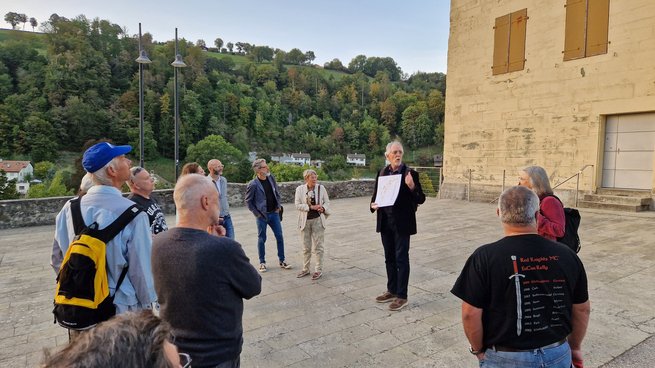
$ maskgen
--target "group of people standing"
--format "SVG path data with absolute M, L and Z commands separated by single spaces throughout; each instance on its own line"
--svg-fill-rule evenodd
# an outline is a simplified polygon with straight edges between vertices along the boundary
M 169 230 L 159 204 L 150 196 L 155 185 L 149 173 L 141 167 L 131 168 L 131 161 L 125 156 L 132 148 L 102 142 L 88 149 L 83 155 L 83 165 L 92 184 L 80 199 L 81 215 L 85 224 L 95 223 L 100 229 L 113 222 L 124 210 L 137 202 L 142 210 L 119 234 L 107 243 L 107 274 L 116 314 L 124 314 L 73 338 L 84 340 L 85 346 L 96 346 L 98 354 L 90 355 L 74 343 L 48 359 L 46 367 L 71 366 L 90 357 L 121 360 L 120 345 L 109 341 L 115 329 L 131 334 L 141 331 L 153 338 L 143 353 L 152 355 L 149 359 L 165 365 L 133 365 L 147 367 L 188 367 L 192 359 L 194 367 L 239 367 L 243 338 L 243 301 L 261 293 L 261 273 L 267 271 L 265 248 L 267 228 L 271 228 L 277 244 L 278 265 L 285 271 L 292 268 L 285 258 L 282 228 L 283 206 L 279 188 L 265 160 L 255 160 L 252 165 L 255 176 L 247 186 L 245 200 L 257 223 L 259 268 L 254 268 L 236 238 L 229 210 L 227 180 L 222 175 L 224 165 L 215 158 L 207 163 L 208 178 L 196 163 L 185 165 L 175 187 L 174 199 L 177 210 L 177 225 Z M 573 251 L 553 241 L 564 234 L 564 215 L 561 203 L 552 193 L 545 170 L 539 167 L 530 167 L 521 172 L 519 185 L 505 190 L 499 199 L 498 212 L 505 235 L 500 241 L 479 247 L 468 259 L 451 292 L 462 300 L 462 323 L 472 352 L 484 367 L 530 366 L 537 363 L 555 367 L 582 366 L 581 344 L 588 323 L 589 307 L 586 275 L 581 261 Z M 380 235 L 384 252 L 387 280 L 386 290 L 374 299 L 379 303 L 389 303 L 389 311 L 399 311 L 408 305 L 410 236 L 417 233 L 416 211 L 425 200 L 418 173 L 403 162 L 403 146 L 395 140 L 387 145 L 385 154 L 388 164 L 378 174 L 369 208 L 376 216 L 376 230 Z M 324 233 L 330 210 L 329 196 L 313 169 L 303 172 L 304 183 L 296 188 L 294 200 L 302 242 L 302 267 L 297 276 L 318 280 L 323 275 Z M 57 216 L 51 266 L 58 272 L 70 243 L 77 235 L 72 224 L 71 206 L 69 201 Z M 395 175 L 399 179 L 392 204 L 376 203 L 381 178 Z M 120 190 L 125 182 L 131 189 L 130 199 L 122 197 Z M 159 319 L 139 310 L 159 307 Z M 117 289 L 117 276 L 124 272 L 127 276 Z M 311 272 L 311 255 L 316 263 Z

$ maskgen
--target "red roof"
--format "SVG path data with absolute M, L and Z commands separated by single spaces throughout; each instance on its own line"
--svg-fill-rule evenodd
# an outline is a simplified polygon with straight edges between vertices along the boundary
M 7 161 L 3 160 L 1 161 L 0 162 L 0 169 L 3 170 L 8 173 L 18 173 L 23 169 L 27 167 L 30 163 L 29 161 Z

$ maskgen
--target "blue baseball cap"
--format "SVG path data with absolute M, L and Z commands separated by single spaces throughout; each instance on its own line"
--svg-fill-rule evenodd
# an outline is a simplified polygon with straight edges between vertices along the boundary
M 102 142 L 97 144 L 96 144 L 86 150 L 83 155 L 82 165 L 87 172 L 92 173 L 96 172 L 110 162 L 114 158 L 129 153 L 133 148 L 129 145 L 116 146 L 107 142 Z

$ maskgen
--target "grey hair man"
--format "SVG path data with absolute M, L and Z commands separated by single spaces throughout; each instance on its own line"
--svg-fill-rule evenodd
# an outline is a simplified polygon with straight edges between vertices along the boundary
M 223 175 L 224 166 L 220 160 L 216 159 L 212 159 L 208 161 L 207 166 L 210 176 L 219 194 L 220 210 L 220 215 L 222 220 L 222 224 L 226 232 L 226 236 L 232 239 L 235 239 L 235 235 L 234 228 L 229 209 L 227 180 Z
M 533 191 L 523 186 L 516 186 L 507 189 L 501 194 L 497 211 L 500 218 L 505 237 L 496 242 L 479 247 L 468 259 L 451 292 L 462 300 L 462 318 L 464 330 L 470 344 L 469 351 L 490 367 L 506 367 L 508 361 L 521 362 L 524 367 L 542 364 L 551 367 L 570 367 L 572 363 L 582 366 L 581 344 L 587 329 L 590 311 L 586 274 L 582 262 L 572 250 L 565 246 L 537 235 L 536 214 L 539 210 L 539 199 Z
M 113 302 L 118 313 L 151 307 L 156 298 L 152 276 L 150 259 L 152 244 L 152 239 L 148 218 L 145 213 L 139 213 L 119 234 L 107 243 L 106 252 L 106 263 L 110 292 L 114 297 Z M 115 146 L 107 142 L 101 142 L 84 151 L 82 164 L 85 170 L 89 173 L 94 184 L 80 200 L 81 217 L 86 226 L 97 223 L 99 229 L 104 229 L 121 215 L 125 210 L 135 204 L 121 195 L 121 187 L 130 177 L 131 161 L 124 155 L 131 151 L 131 145 Z M 73 223 L 73 216 L 70 200 L 64 206 L 57 216 L 51 260 L 52 266 L 57 273 L 70 244 L 76 235 Z M 117 280 L 126 269 L 126 276 L 116 291 Z
M 280 192 L 274 177 L 272 176 L 265 159 L 258 159 L 253 162 L 252 167 L 256 177 L 247 185 L 245 199 L 246 205 L 256 218 L 258 233 L 258 252 L 260 265 L 259 272 L 267 272 L 265 257 L 265 247 L 267 226 L 270 226 L 277 241 L 277 254 L 279 261 L 279 266 L 283 269 L 291 269 L 292 267 L 285 261 L 284 246 L 284 241 L 281 223 L 282 215 L 282 209 Z
M 410 236 L 417 233 L 416 212 L 419 205 L 425 202 L 425 196 L 423 192 L 418 173 L 402 162 L 404 152 L 402 144 L 397 141 L 392 141 L 386 147 L 385 157 L 390 164 L 380 170 L 376 179 L 374 190 L 370 205 L 370 211 L 377 214 L 376 230 L 381 236 L 381 240 L 384 250 L 387 279 L 387 290 L 375 298 L 377 303 L 383 303 L 390 302 L 389 310 L 398 311 L 408 305 L 408 288 L 410 269 L 409 251 L 410 247 Z M 400 183 L 397 196 L 394 203 L 389 206 L 378 207 L 376 200 L 380 178 L 392 175 L 399 176 Z
M 148 215 L 152 235 L 168 230 L 164 214 L 157 200 L 151 195 L 155 187 L 155 180 L 146 169 L 137 166 L 132 168 L 130 178 L 127 182 L 131 192 L 128 198 L 134 202 Z
M 211 180 L 198 174 L 189 174 L 180 177 L 173 192 L 179 218 L 178 226 L 155 236 L 152 255 L 155 285 L 159 299 L 161 317 L 170 324 L 176 337 L 174 342 L 180 351 L 191 355 L 194 367 L 239 367 L 243 340 L 243 299 L 249 299 L 261 293 L 261 277 L 251 263 L 238 242 L 223 236 L 217 236 L 212 227 L 219 221 L 220 211 L 217 192 Z
M 170 326 L 148 311 L 125 313 L 100 324 L 94 329 L 85 334 L 81 334 L 76 340 L 55 354 L 46 356 L 44 368 L 118 367 L 145 368 L 177 368 L 185 357 L 178 354 L 176 347 L 170 341 Z

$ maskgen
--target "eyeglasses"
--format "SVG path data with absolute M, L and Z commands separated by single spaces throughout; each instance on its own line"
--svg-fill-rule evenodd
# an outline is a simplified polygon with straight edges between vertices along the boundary
M 180 364 L 182 367 L 183 368 L 190 368 L 191 366 L 191 362 L 192 360 L 189 354 L 183 353 L 178 353 L 180 362 Z
M 140 172 L 144 170 L 144 168 L 137 166 L 138 167 L 133 167 L 131 170 L 132 175 L 135 176 L 139 174 Z

